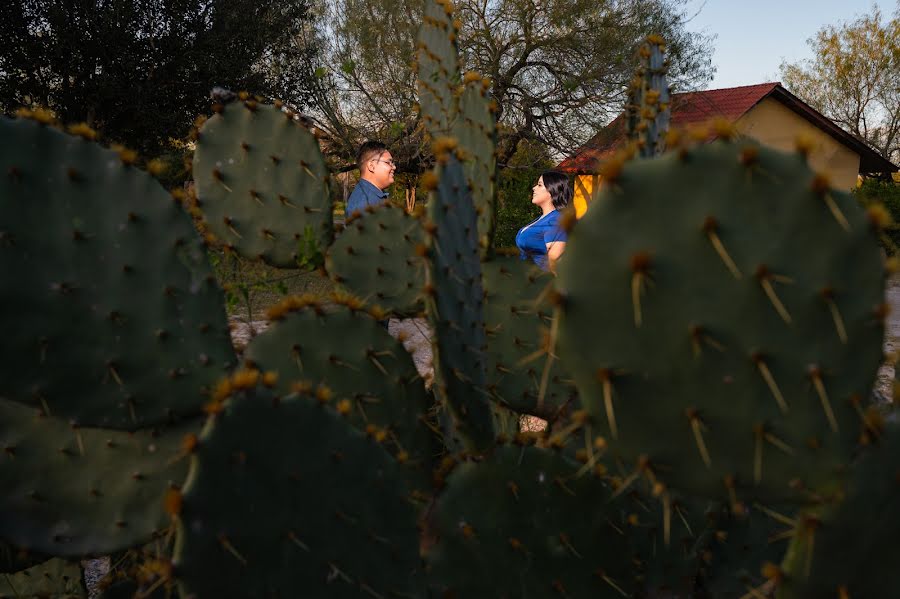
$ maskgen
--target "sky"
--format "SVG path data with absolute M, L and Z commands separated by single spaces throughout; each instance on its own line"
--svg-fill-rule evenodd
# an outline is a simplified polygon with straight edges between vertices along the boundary
M 873 5 L 880 7 L 883 19 L 891 18 L 898 6 L 898 0 L 755 0 L 688 0 L 685 6 L 688 15 L 695 15 L 688 25 L 688 30 L 716 34 L 712 61 L 718 70 L 708 88 L 713 89 L 749 85 L 771 81 L 780 81 L 780 65 L 782 61 L 795 62 L 813 57 L 806 41 L 824 26 L 838 24 L 870 12 Z

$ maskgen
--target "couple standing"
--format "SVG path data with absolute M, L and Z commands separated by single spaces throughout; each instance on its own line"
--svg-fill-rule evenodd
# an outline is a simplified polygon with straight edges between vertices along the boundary
M 531 202 L 542 210 L 541 216 L 519 230 L 516 237 L 516 244 L 523 260 L 531 260 L 544 270 L 555 271 L 555 266 L 566 247 L 567 235 L 559 223 L 561 212 L 573 199 L 573 189 L 567 175 L 556 171 L 547 171 L 540 176 L 532 189 Z M 384 143 L 376 141 L 366 141 L 357 152 L 356 160 L 360 173 L 360 180 L 348 198 L 346 206 L 347 218 L 355 212 L 362 212 L 368 205 L 379 205 L 387 200 L 388 194 L 385 190 L 393 183 L 396 164 Z

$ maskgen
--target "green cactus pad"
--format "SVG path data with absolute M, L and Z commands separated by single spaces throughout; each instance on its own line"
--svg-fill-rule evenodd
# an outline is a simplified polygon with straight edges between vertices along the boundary
M 758 500 L 768 504 L 808 500 L 814 491 L 833 485 L 847 464 L 864 423 L 855 401 L 867 397 L 882 356 L 884 266 L 871 224 L 850 195 L 829 190 L 824 179 L 811 173 L 802 155 L 790 155 L 741 141 L 714 143 L 626 164 L 619 174 L 612 169 L 600 197 L 574 229 L 558 278 L 561 301 L 560 356 L 576 380 L 581 400 L 609 438 L 613 453 L 639 473 L 654 474 L 670 487 L 711 499 Z
M 463 152 L 465 171 L 472 190 L 473 201 L 478 217 L 478 238 L 482 256 L 487 256 L 492 247 L 496 210 L 496 158 L 495 154 L 496 124 L 491 102 L 486 93 L 486 86 L 480 78 L 471 81 L 467 80 L 460 96 L 459 103 L 459 114 L 455 124 L 454 133 Z
M 441 596 L 470 597 L 584 597 L 599 598 L 628 596 L 633 587 L 630 548 L 624 532 L 625 527 L 618 503 L 610 503 L 611 491 L 591 474 L 575 477 L 578 467 L 553 451 L 532 447 L 502 446 L 483 462 L 459 464 L 446 480 L 446 487 L 437 501 L 427 535 L 436 537 L 436 544 L 425 553 L 429 585 Z
M 711 536 L 703 566 L 703 587 L 713 597 L 742 597 L 754 589 L 761 590 L 768 581 L 763 575 L 763 566 L 768 563 L 778 564 L 785 555 L 789 539 L 786 535 L 791 528 L 784 521 L 795 516 L 795 508 L 791 506 L 778 506 L 774 507 L 752 506 L 742 514 L 736 515 L 726 508 L 713 513 L 712 524 L 714 531 Z
M 823 597 L 892 597 L 893 578 L 897 565 L 897 542 L 900 537 L 900 515 L 896 509 L 900 500 L 900 426 L 895 422 L 881 433 L 881 446 L 868 448 L 853 469 L 851 478 L 841 494 L 833 500 L 803 511 L 796 518 L 797 524 L 783 563 L 783 578 L 776 596 L 780 599 L 809 599 Z
M 367 208 L 366 214 L 348 219 L 344 229 L 326 254 L 326 269 L 331 279 L 353 293 L 398 315 L 416 315 L 424 311 L 421 294 L 425 279 L 425 264 L 415 252 L 425 241 L 420 220 L 408 214 L 402 208 L 386 204 L 381 206 Z
M 456 37 L 457 33 L 453 19 L 453 8 L 449 0 L 425 1 L 423 21 L 419 31 L 417 57 L 418 75 L 417 84 L 419 95 L 420 111 L 428 133 L 434 138 L 444 137 L 450 134 L 459 109 L 459 100 L 455 90 L 460 83 L 459 74 L 460 68 Z
M 415 596 L 413 577 L 418 561 L 418 536 L 414 511 L 398 463 L 375 442 L 357 431 L 332 410 L 305 397 L 292 396 L 279 399 L 262 388 L 234 395 L 222 404 L 222 411 L 210 419 L 196 450 L 183 496 L 174 563 L 184 594 L 203 598 L 239 595 L 243 597 L 294 597 L 300 588 L 306 597 Z
M 116 153 L 90 142 L 29 121 L 0 118 L 0 171 L 6 174 L 0 179 L 0 269 L 6 283 L 0 296 L 0 323 L 4 332 L 4 376 L 0 378 L 0 397 L 43 408 L 57 418 L 76 421 L 83 426 L 133 430 L 167 421 L 174 414 L 198 414 L 205 399 L 202 390 L 216 381 L 234 359 L 220 291 L 212 275 L 203 246 L 188 216 L 150 175 L 124 164 Z
M 88 594 L 83 582 L 81 566 L 77 563 L 58 558 L 54 558 L 30 568 L 11 574 L 0 574 L 0 599 L 37 598 L 69 599 L 80 598 L 86 598 Z
M 431 226 L 426 225 L 426 245 L 428 249 L 427 292 L 429 296 L 427 303 L 428 315 L 434 330 L 433 347 L 436 395 L 445 404 L 455 423 L 458 441 L 472 449 L 480 450 L 489 447 L 495 439 L 485 375 L 485 359 L 486 341 L 483 318 L 483 292 L 477 234 L 477 218 L 462 165 L 454 157 L 446 156 L 446 164 L 439 168 L 438 185 L 428 202 L 428 217 Z
M 332 206 L 328 190 L 328 171 L 315 137 L 289 114 L 278 108 L 250 101 L 229 103 L 201 127 L 194 157 L 193 172 L 206 227 L 224 244 L 246 258 L 259 258 L 276 267 L 295 268 L 314 259 L 313 254 L 322 253 L 333 239 Z
M 484 315 L 488 346 L 487 384 L 493 400 L 517 412 L 531 414 L 553 421 L 564 406 L 576 400 L 574 384 L 562 370 L 559 361 L 551 359 L 546 376 L 546 389 L 540 405 L 538 400 L 548 358 L 541 350 L 550 332 L 551 314 L 547 300 L 555 277 L 536 267 L 532 262 L 520 260 L 518 256 L 497 256 L 482 264 L 485 298 Z
M 257 368 L 278 373 L 277 391 L 286 395 L 298 381 L 307 381 L 313 388 L 324 382 L 331 391 L 330 403 L 349 400 L 351 407 L 347 420 L 359 430 L 388 434 L 384 444 L 394 456 L 405 455 L 404 460 L 413 470 L 416 489 L 430 491 L 432 456 L 434 452 L 433 435 L 422 418 L 430 407 L 429 397 L 408 353 L 357 300 L 346 298 L 344 304 L 330 305 L 326 312 L 319 303 L 300 304 L 295 310 L 281 315 L 266 332 L 254 338 L 245 350 L 245 358 Z M 291 306 L 291 300 L 287 300 L 282 306 Z
M 651 488 L 641 488 L 640 494 L 633 489 L 625 495 L 625 500 L 629 515 L 628 537 L 633 548 L 636 575 L 646 596 L 655 597 L 671 593 L 678 597 L 691 597 L 695 591 L 702 558 L 712 533 L 707 515 L 710 506 L 707 501 L 675 496 L 671 492 L 659 497 L 653 497 Z
M 154 532 L 167 526 L 170 518 L 164 512 L 162 499 L 169 487 L 182 481 L 187 470 L 187 459 L 177 461 L 183 437 L 200 423 L 187 421 L 160 434 L 150 430 L 128 433 L 103 429 L 77 428 L 64 421 L 45 416 L 36 410 L 11 401 L 0 400 L 0 486 L 4 491 L 0 496 L 0 538 L 33 551 L 60 556 L 100 555 L 132 546 L 151 537 Z
M 657 157 L 665 151 L 666 141 L 670 118 L 670 98 L 667 80 L 668 63 L 664 55 L 663 41 L 657 36 L 651 36 L 641 47 L 638 54 L 639 66 L 636 76 L 629 87 L 626 114 L 627 133 L 629 138 L 635 142 L 642 157 Z

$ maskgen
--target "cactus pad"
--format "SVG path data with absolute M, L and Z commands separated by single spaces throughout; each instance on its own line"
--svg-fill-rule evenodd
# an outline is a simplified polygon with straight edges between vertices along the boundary
M 897 564 L 897 540 L 900 533 L 900 516 L 897 511 L 900 494 L 900 426 L 894 423 L 881 433 L 881 446 L 867 448 L 859 463 L 854 465 L 851 477 L 841 495 L 830 501 L 803 511 L 797 517 L 793 536 L 783 564 L 778 599 L 808 599 L 831 596 L 846 597 L 878 597 L 891 595 L 892 580 Z
M 439 399 L 447 408 L 455 423 L 460 442 L 472 448 L 483 449 L 493 444 L 494 431 L 486 387 L 484 358 L 486 343 L 483 319 L 483 292 L 477 234 L 477 218 L 462 165 L 454 157 L 444 155 L 445 164 L 439 168 L 438 184 L 428 203 L 428 222 L 426 226 L 426 245 L 428 249 L 428 282 L 426 286 L 428 315 L 435 332 L 433 347 L 436 392 Z
M 154 532 L 167 526 L 170 518 L 163 511 L 162 498 L 169 487 L 182 481 L 187 470 L 187 460 L 177 461 L 184 435 L 196 427 L 197 423 L 186 422 L 161 434 L 149 430 L 132 433 L 76 427 L 17 403 L 0 399 L 0 462 L 0 486 L 4 491 L 0 496 L 0 537 L 21 547 L 50 555 L 71 556 L 107 553 L 132 546 L 149 538 Z
M 459 100 L 459 111 L 454 130 L 463 154 L 464 168 L 472 190 L 473 201 L 478 217 L 478 238 L 482 256 L 487 256 L 491 249 L 495 225 L 496 163 L 495 149 L 496 135 L 496 123 L 492 107 L 492 102 L 487 95 L 488 82 L 475 75 L 467 75 Z
M 174 565 L 185 595 L 225 597 L 240 589 L 241 597 L 294 596 L 300 588 L 307 597 L 416 596 L 411 580 L 418 561 L 418 537 L 413 506 L 409 501 L 399 464 L 372 439 L 355 430 L 334 411 L 304 395 L 278 398 L 262 387 L 234 393 L 210 419 L 192 458 L 191 470 L 182 497 Z
M 408 214 L 401 208 L 388 204 L 367 208 L 367 214 L 349 218 L 343 231 L 330 248 L 326 256 L 326 268 L 331 279 L 353 293 L 398 315 L 418 314 L 424 311 L 421 294 L 425 279 L 425 265 L 415 250 L 423 244 L 424 236 L 420 220 Z
M 542 350 L 549 341 L 551 321 L 549 305 L 546 299 L 551 291 L 554 277 L 536 267 L 532 262 L 520 260 L 518 256 L 497 256 L 482 264 L 485 298 L 484 315 L 488 346 L 487 382 L 492 398 L 500 404 L 518 412 L 536 415 L 554 421 L 562 408 L 575 399 L 574 385 L 563 372 L 558 361 L 550 359 L 549 368 L 546 372 L 548 357 Z M 541 386 L 546 375 L 544 398 L 539 402 Z
M 457 32 L 453 18 L 453 8 L 450 0 L 439 0 L 425 3 L 423 22 L 419 31 L 417 57 L 418 75 L 417 84 L 419 95 L 420 111 L 428 133 L 434 138 L 450 135 L 459 107 L 459 100 L 455 90 L 460 83 L 459 76 L 460 67 L 456 38 Z
M 864 424 L 858 401 L 867 397 L 882 356 L 884 267 L 872 225 L 850 195 L 829 189 L 825 177 L 811 173 L 801 154 L 788 155 L 745 141 L 721 141 L 691 149 L 684 148 L 655 160 L 635 160 L 618 171 L 609 168 L 603 194 L 574 230 L 558 275 L 562 309 L 560 355 L 576 381 L 582 402 L 610 437 L 611 449 L 638 473 L 658 477 L 667 485 L 691 494 L 737 502 L 750 497 L 768 503 L 810 499 L 812 490 L 832 486 L 845 467 Z
M 276 320 L 266 332 L 254 338 L 245 350 L 245 357 L 255 368 L 278 373 L 276 389 L 284 395 L 304 380 L 312 390 L 321 382 L 328 386 L 331 402 L 349 402 L 348 421 L 359 430 L 387 436 L 384 445 L 394 456 L 399 456 L 419 474 L 414 479 L 427 484 L 430 480 L 433 435 L 422 418 L 431 406 L 424 386 L 408 353 L 363 306 L 358 299 L 336 296 L 341 303 L 324 306 L 314 299 L 290 298 L 271 311 Z
M 7 283 L 0 295 L 0 321 L 5 337 L 0 397 L 45 409 L 54 417 L 78 422 L 82 426 L 133 430 L 167 421 L 172 414 L 198 414 L 205 399 L 201 390 L 218 379 L 234 357 L 225 319 L 222 296 L 206 260 L 206 252 L 188 216 L 151 176 L 123 163 L 119 155 L 91 142 L 30 121 L 0 118 L 0 172 L 0 269 Z
M 252 100 L 227 104 L 220 113 L 207 120 L 200 130 L 195 154 L 193 171 L 205 225 L 223 243 L 249 259 L 259 258 L 276 267 L 295 268 L 316 253 L 322 253 L 333 239 L 331 202 L 328 190 L 328 172 L 315 137 L 291 115 L 274 106 L 259 104 Z
M 440 596 L 473 597 L 567 597 L 618 598 L 633 590 L 631 556 L 618 503 L 610 503 L 611 491 L 591 475 L 575 477 L 578 467 L 553 451 L 533 447 L 501 446 L 482 463 L 462 463 L 447 477 L 446 487 L 436 502 L 432 524 L 438 542 L 425 553 L 429 583 Z
M 32 567 L 9 575 L 0 575 L 0 599 L 29 598 L 40 598 L 47 597 L 55 599 L 67 599 L 86 598 L 88 594 L 83 582 L 82 569 L 78 563 L 58 558 L 54 558 Z

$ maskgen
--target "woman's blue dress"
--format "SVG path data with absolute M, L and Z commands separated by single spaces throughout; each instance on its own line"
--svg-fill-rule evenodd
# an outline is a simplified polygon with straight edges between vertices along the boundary
M 549 266 L 547 254 L 547 243 L 567 241 L 567 233 L 559 226 L 560 213 L 556 210 L 552 210 L 519 230 L 516 236 L 516 242 L 522 260 L 532 259 L 542 270 L 548 270 Z

